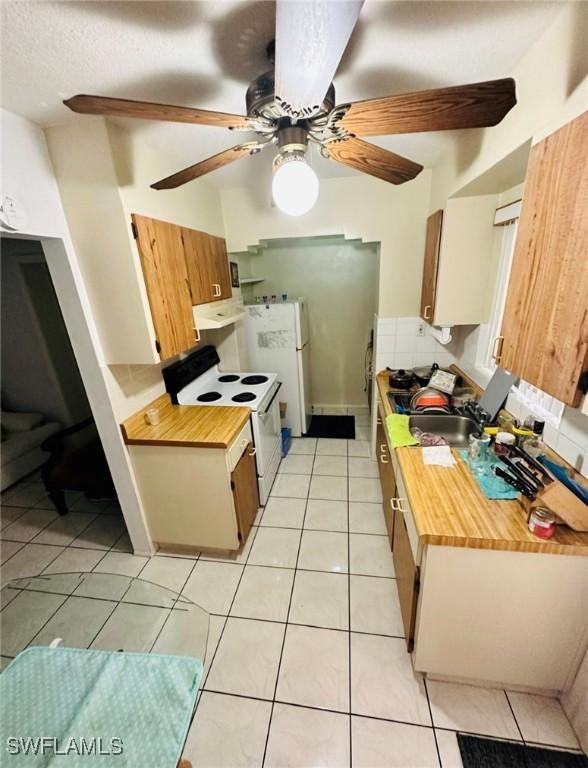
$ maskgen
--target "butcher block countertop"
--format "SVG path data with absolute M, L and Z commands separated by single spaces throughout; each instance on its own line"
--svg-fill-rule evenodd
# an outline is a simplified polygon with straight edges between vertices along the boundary
M 121 428 L 125 442 L 130 445 L 161 445 L 214 448 L 226 449 L 232 444 L 249 419 L 251 409 L 241 406 L 192 406 L 172 405 L 168 394 L 164 394 L 122 423 Z M 160 423 L 155 426 L 145 423 L 145 412 L 150 408 L 159 408 Z
M 457 464 L 453 468 L 425 465 L 420 448 L 403 447 L 395 450 L 406 488 L 420 544 L 429 544 L 484 549 L 588 556 L 588 532 L 577 532 L 566 526 L 558 526 L 552 539 L 544 541 L 536 537 L 528 530 L 525 511 L 517 500 L 488 500 L 482 493 L 461 457 L 452 449 Z M 389 372 L 381 371 L 377 377 L 381 406 L 386 416 L 394 412 L 387 398 Z

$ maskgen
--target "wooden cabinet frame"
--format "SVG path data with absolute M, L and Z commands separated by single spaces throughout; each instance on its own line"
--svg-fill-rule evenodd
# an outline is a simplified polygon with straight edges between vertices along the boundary
M 198 339 L 192 307 L 192 302 L 180 228 L 173 224 L 132 213 L 133 232 L 137 242 L 155 333 L 155 345 L 162 361 L 197 345 Z
M 392 500 L 396 495 L 396 481 L 392 461 L 392 457 L 387 443 L 384 424 L 379 414 L 377 424 L 376 443 L 377 459 L 383 498 L 383 508 L 386 527 L 391 547 L 393 541 L 395 521 L 395 512 L 392 506 Z
M 442 230 L 443 210 L 439 210 L 429 216 L 427 220 L 426 234 L 421 296 L 420 316 L 427 322 L 432 323 L 434 317 L 438 269 Z
M 189 283 L 193 304 L 198 305 L 231 298 L 232 290 L 226 243 L 224 239 L 195 230 L 181 227 L 181 235 L 184 245 L 184 250 Z
M 257 474 L 252 443 L 249 443 L 231 475 L 231 486 L 237 520 L 240 542 L 246 541 L 257 514 L 259 506 L 259 498 L 257 480 Z
M 531 148 L 523 197 L 523 202 L 500 336 L 495 346 L 496 360 L 501 366 L 570 406 L 578 407 L 588 384 L 588 205 L 588 111 Z

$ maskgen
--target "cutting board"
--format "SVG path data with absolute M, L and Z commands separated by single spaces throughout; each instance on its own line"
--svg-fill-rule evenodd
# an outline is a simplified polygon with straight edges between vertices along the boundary
M 560 482 L 558 480 L 554 480 L 537 494 L 536 498 L 531 502 L 521 497 L 521 501 L 526 508 L 541 506 L 549 508 L 552 512 L 572 529 L 581 532 L 588 531 L 588 506 Z
M 496 416 L 503 405 L 510 391 L 512 385 L 518 381 L 517 377 L 499 367 L 497 367 L 490 381 L 485 389 L 479 404 L 481 408 L 488 412 L 493 422 Z

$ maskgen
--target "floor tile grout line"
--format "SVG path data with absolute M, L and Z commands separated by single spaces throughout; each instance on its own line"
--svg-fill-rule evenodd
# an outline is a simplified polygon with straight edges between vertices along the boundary
M 423 677 L 423 685 L 424 685 L 430 719 L 433 730 L 433 734 L 437 756 L 440 768 L 443 768 L 442 760 L 438 742 L 436 734 L 435 724 L 428 689 L 426 677 Z
M 511 702 L 506 689 L 503 690 L 504 694 L 510 710 L 515 722 L 518 731 L 522 740 L 526 745 L 526 741 L 522 732 L 522 730 L 519 724 Z
M 173 590 L 162 585 L 157 585 L 162 588 L 174 593 L 175 595 L 172 605 L 161 627 L 149 649 L 149 653 L 152 652 L 161 634 L 181 596 L 181 594 L 195 566 L 197 561 L 195 561 L 189 570 L 188 576 L 184 579 L 183 584 L 180 590 Z M 141 575 L 151 560 L 150 556 L 140 569 L 136 578 L 139 579 Z M 148 582 L 153 584 L 156 582 Z M 207 640 L 208 638 L 208 630 L 207 632 Z
M 348 500 L 347 507 L 347 545 L 348 575 L 347 573 L 348 585 L 348 680 L 349 721 L 348 721 L 349 735 L 349 767 L 352 768 L 353 764 L 353 728 L 351 715 L 352 703 L 352 659 L 351 644 L 352 638 L 351 631 L 352 627 L 351 610 L 351 536 L 350 503 Z M 347 466 L 349 471 L 349 443 L 347 443 Z M 348 481 L 347 494 L 349 500 L 350 490 L 349 473 L 348 475 Z
M 367 532 L 363 531 L 360 532 L 356 531 L 317 528 L 299 528 L 294 526 L 260 525 L 259 528 L 268 528 L 282 530 L 301 530 L 313 532 L 332 533 L 339 533 L 356 535 L 375 536 L 387 537 L 387 534 Z M 340 501 L 343 503 L 357 503 L 355 502 L 346 502 L 346 500 L 331 500 L 334 501 Z M 323 499 L 311 499 L 308 501 L 326 501 Z M 273 497 L 276 498 L 286 498 L 284 497 Z
M 0 536 L 0 541 L 9 541 L 28 544 L 33 543 L 43 544 L 43 542 L 34 542 L 34 539 L 47 529 L 51 525 L 63 517 L 54 509 L 49 509 L 32 507 L 30 508 L 24 508 L 25 512 L 18 518 L 3 529 L 4 533 L 23 516 L 29 512 L 33 512 L 37 509 L 40 511 L 53 512 L 57 517 L 51 520 L 39 529 L 33 536 L 33 537 L 25 542 L 20 542 L 19 540 L 7 538 L 5 534 Z M 63 544 L 59 546 L 68 546 Z
M 310 474 L 311 479 L 308 486 L 305 506 L 297 552 L 292 582 L 286 615 L 286 619 L 276 674 L 273 697 L 270 712 L 262 760 L 262 768 L 265 764 L 275 704 L 285 644 L 288 631 L 289 620 L 293 595 L 296 583 L 296 576 L 302 543 L 304 524 L 306 518 L 312 480 L 312 473 Z M 312 470 L 316 461 L 316 452 L 318 444 L 318 439 L 315 445 L 315 450 L 312 461 Z
M 231 602 L 228 608 L 228 612 L 222 627 L 213 656 L 212 657 L 205 677 L 202 684 L 202 691 L 204 689 L 215 660 L 218 649 L 220 646 L 225 629 L 229 619 L 230 613 L 238 591 L 255 542 L 259 528 L 256 525 L 251 527 L 256 529 L 253 533 L 253 539 L 244 563 L 237 564 L 243 566 L 232 597 Z M 194 711 L 196 711 L 200 700 L 199 698 Z M 212 616 L 211 612 L 207 612 Z
M 219 618 L 234 618 L 254 622 L 287 625 L 312 629 L 317 629 L 343 633 L 349 633 L 350 629 L 343 629 L 339 627 L 332 627 L 292 621 L 287 622 L 274 619 L 268 619 L 232 614 L 209 613 L 211 616 L 215 616 Z M 405 640 L 405 636 L 364 631 L 353 629 L 350 634 L 372 637 L 380 637 L 386 639 L 394 639 Z M 349 574 L 341 574 L 342 577 L 347 577 Z M 321 572 L 316 573 L 326 573 L 330 575 L 330 572 Z
M 67 544 L 60 545 L 62 546 L 68 547 L 92 525 L 98 517 L 100 513 L 89 513 L 90 515 L 94 515 L 93 519 L 89 521 L 87 525 Z M 59 520 L 64 518 L 70 514 L 87 514 L 85 513 L 71 513 L 69 512 L 64 515 L 58 515 L 60 516 L 49 525 L 51 525 Z M 48 526 L 35 536 L 31 543 L 43 544 L 45 542 L 37 542 L 36 540 L 38 536 L 46 530 Z

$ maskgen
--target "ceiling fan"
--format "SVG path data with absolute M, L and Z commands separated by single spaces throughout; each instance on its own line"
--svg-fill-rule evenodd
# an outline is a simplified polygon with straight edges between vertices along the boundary
M 274 161 L 272 192 L 277 206 L 290 215 L 299 215 L 310 210 L 318 195 L 318 178 L 305 159 L 309 142 L 318 144 L 322 155 L 344 165 L 394 184 L 401 184 L 414 178 L 424 168 L 420 164 L 365 141 L 360 137 L 493 126 L 500 122 L 516 103 L 514 79 L 509 78 L 383 97 L 336 105 L 333 78 L 358 18 L 364 0 L 276 0 L 276 38 L 268 46 L 268 56 L 276 68 L 257 77 L 246 91 L 246 116 L 185 107 L 88 95 L 77 95 L 63 102 L 72 110 L 79 113 L 199 124 L 258 134 L 256 140 L 244 142 L 197 163 L 151 185 L 158 190 L 177 187 L 246 156 L 256 154 L 270 144 L 277 144 L 278 152 Z

